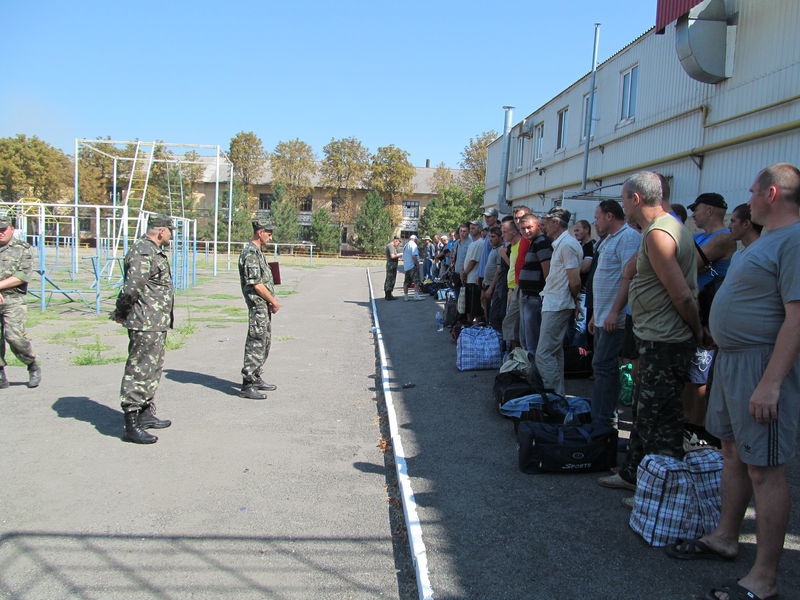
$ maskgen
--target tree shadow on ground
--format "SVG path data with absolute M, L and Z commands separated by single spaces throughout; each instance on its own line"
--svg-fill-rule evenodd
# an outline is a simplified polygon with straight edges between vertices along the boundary
M 239 391 L 239 385 L 233 382 L 203 373 L 174 369 L 165 369 L 164 374 L 166 378 L 179 383 L 199 385 L 231 395 L 238 395 Z
M 91 424 L 101 434 L 112 437 L 119 438 L 121 434 L 123 421 L 123 414 L 121 410 L 114 409 L 94 401 L 87 397 L 62 397 L 55 401 L 52 407 L 61 418 L 70 418 Z

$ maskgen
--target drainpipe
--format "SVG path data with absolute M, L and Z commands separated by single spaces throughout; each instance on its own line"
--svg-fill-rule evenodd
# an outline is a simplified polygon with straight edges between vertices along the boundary
M 508 171 L 510 150 L 511 138 L 510 134 L 513 115 L 513 106 L 502 106 L 505 111 L 505 116 L 503 148 L 500 183 L 498 194 L 498 209 L 502 210 L 505 206 L 507 202 L 506 198 L 508 181 Z
M 584 154 L 582 181 L 582 191 L 586 191 L 587 187 L 587 180 L 591 133 L 592 129 L 592 118 L 595 95 L 595 88 L 597 65 L 597 56 L 598 52 L 600 23 L 595 23 L 594 42 L 594 46 L 592 62 L 592 74 L 591 78 L 589 102 L 586 118 L 586 136 Z

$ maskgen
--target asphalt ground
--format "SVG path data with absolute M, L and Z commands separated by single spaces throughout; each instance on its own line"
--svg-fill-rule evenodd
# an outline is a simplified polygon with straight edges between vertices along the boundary
M 435 313 L 442 304 L 429 297 L 419 302 L 383 301 L 383 270 L 375 269 L 371 275 L 387 355 L 392 368 L 392 390 L 428 558 L 432 588 L 436 599 L 559 599 L 684 600 L 701 596 L 710 588 L 745 575 L 755 555 L 754 512 L 748 511 L 740 556 L 735 562 L 673 561 L 660 549 L 650 547 L 627 525 L 630 512 L 619 503 L 628 492 L 600 488 L 595 481 L 599 474 L 527 475 L 517 469 L 517 447 L 511 422 L 498 415 L 492 400 L 493 371 L 459 372 L 455 366 L 455 347 L 448 331 L 436 332 Z M 786 541 L 780 582 L 783 599 L 800 599 L 800 517 L 794 508 Z M 788 468 L 795 508 L 800 505 L 800 462 L 796 458 Z M 591 390 L 590 380 L 567 380 L 567 393 L 586 396 Z
M 123 363 L 76 366 L 71 362 L 77 351 L 52 332 L 60 328 L 76 336 L 99 327 L 98 340 L 124 354 L 126 338 L 111 321 L 64 306 L 29 330 L 44 367 L 43 384 L 33 391 L 22 384 L 26 377 L 23 367 L 7 367 L 12 386 L 0 392 L 0 440 L 0 598 L 49 599 L 312 599 L 413 598 L 414 580 L 392 496 L 390 461 L 380 448 L 382 421 L 375 388 L 376 367 L 365 270 L 351 267 L 283 268 L 282 308 L 273 321 L 273 345 L 264 378 L 279 385 L 265 402 L 238 398 L 246 318 L 236 275 L 224 272 L 176 299 L 176 327 L 192 322 L 196 328 L 179 349 L 168 351 L 157 399 L 159 416 L 174 420 L 171 428 L 155 431 L 160 441 L 148 447 L 123 442 L 118 393 Z

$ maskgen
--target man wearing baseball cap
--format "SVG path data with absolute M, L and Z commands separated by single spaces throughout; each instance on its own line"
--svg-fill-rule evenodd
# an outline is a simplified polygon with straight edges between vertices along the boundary
M 414 284 L 415 293 L 412 300 L 423 300 L 424 298 L 420 296 L 420 289 L 421 285 L 420 281 L 419 268 L 420 263 L 419 256 L 419 251 L 416 242 L 418 238 L 416 235 L 411 235 L 403 250 L 403 258 L 404 280 L 403 287 L 404 301 L 409 301 L 408 291 L 411 284 Z
M 267 399 L 266 391 L 273 391 L 277 389 L 276 385 L 264 382 L 260 375 L 269 354 L 271 343 L 271 317 L 280 310 L 280 305 L 275 294 L 272 272 L 262 250 L 262 246 L 270 242 L 272 238 L 273 225 L 265 221 L 255 219 L 252 223 L 254 237 L 246 244 L 241 253 L 238 264 L 241 288 L 248 310 L 248 331 L 245 344 L 242 374 L 243 381 L 240 396 L 251 399 Z
M 171 426 L 171 421 L 158 419 L 155 414 L 154 397 L 161 378 L 167 332 L 173 325 L 174 290 L 169 260 L 164 249 L 171 241 L 174 227 L 173 220 L 167 215 L 150 215 L 145 235 L 134 243 L 124 259 L 124 280 L 111 319 L 123 325 L 128 331 L 129 342 L 128 355 L 120 390 L 120 394 L 125 426 L 123 440 L 140 444 L 154 444 L 158 438 L 144 430 L 165 428 Z
M 27 292 L 27 286 L 32 273 L 32 252 L 29 244 L 14 237 L 14 228 L 10 218 L 6 213 L 0 213 L 0 330 L 3 334 L 0 338 L 0 389 L 10 387 L 5 372 L 5 347 L 7 342 L 16 357 L 27 366 L 29 375 L 28 387 L 33 388 L 39 385 L 41 378 L 41 369 L 32 350 L 31 343 L 25 332 L 25 325 L 27 309 L 24 299 Z

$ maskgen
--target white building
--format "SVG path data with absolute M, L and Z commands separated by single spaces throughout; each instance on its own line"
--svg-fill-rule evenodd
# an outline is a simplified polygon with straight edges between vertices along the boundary
M 538 214 L 559 203 L 580 217 L 592 221 L 597 197 L 619 197 L 622 182 L 633 173 L 643 170 L 659 171 L 670 179 L 673 203 L 690 204 L 701 192 L 716 192 L 724 195 L 730 208 L 748 200 L 748 190 L 758 170 L 777 161 L 800 163 L 800 0 L 704 0 L 669 24 L 660 35 L 654 27 L 597 67 L 594 117 L 591 123 L 587 185 L 588 193 L 581 194 L 586 126 L 591 74 L 587 74 L 511 128 L 506 197 L 509 205 L 498 207 L 508 213 L 510 205 L 527 205 Z M 504 139 L 501 135 L 489 148 L 485 205 L 498 204 Z M 686 6 L 686 1 L 660 0 L 659 13 L 670 4 Z

